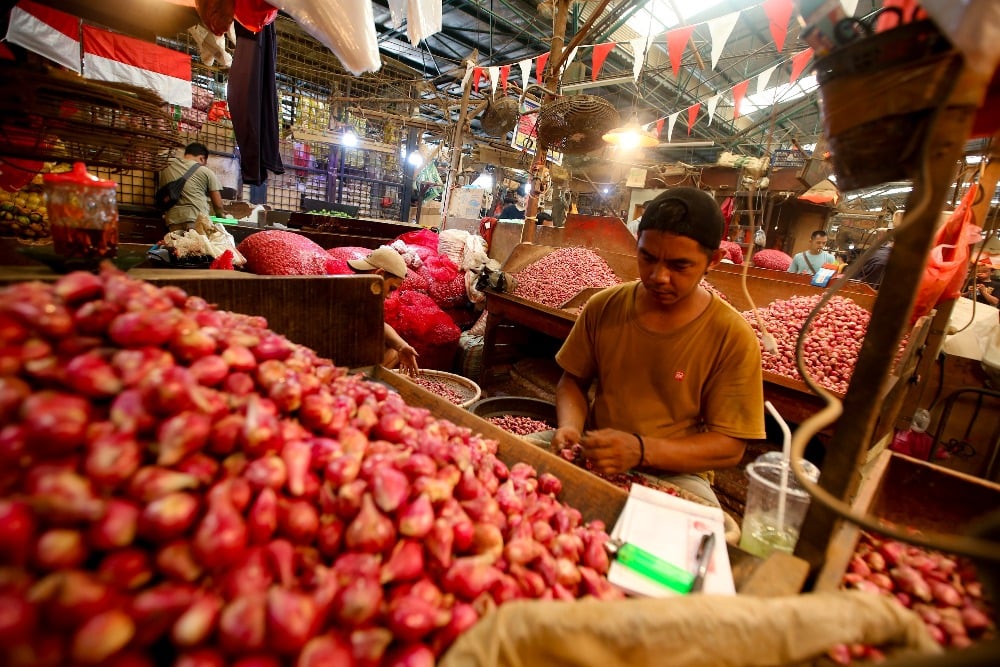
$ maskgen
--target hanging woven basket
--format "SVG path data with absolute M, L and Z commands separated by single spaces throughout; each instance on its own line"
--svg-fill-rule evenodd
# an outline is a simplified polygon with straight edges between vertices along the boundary
M 484 131 L 490 136 L 503 137 L 514 129 L 520 116 L 518 100 L 511 97 L 504 97 L 500 99 L 490 99 L 480 119 Z
M 544 104 L 538 113 L 536 128 L 539 145 L 569 154 L 579 154 L 591 152 L 606 145 L 601 136 L 620 123 L 620 117 L 616 108 L 609 102 L 599 97 L 587 95 L 575 95 Z

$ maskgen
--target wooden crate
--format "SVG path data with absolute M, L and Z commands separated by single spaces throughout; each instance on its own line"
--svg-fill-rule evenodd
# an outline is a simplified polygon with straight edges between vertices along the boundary
M 851 507 L 854 511 L 922 530 L 951 534 L 961 534 L 979 518 L 1000 508 L 1000 485 L 957 472 L 885 449 L 867 466 Z M 855 524 L 841 522 L 828 546 L 825 562 L 816 580 L 815 591 L 837 590 L 858 542 L 860 530 Z

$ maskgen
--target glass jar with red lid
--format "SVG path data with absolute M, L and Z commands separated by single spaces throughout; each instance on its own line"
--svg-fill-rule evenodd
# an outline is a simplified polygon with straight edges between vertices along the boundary
M 116 256 L 119 236 L 116 194 L 117 184 L 113 181 L 101 179 L 87 172 L 85 164 L 77 161 L 70 172 L 44 175 L 43 180 L 54 252 L 65 259 L 81 259 L 112 258 Z

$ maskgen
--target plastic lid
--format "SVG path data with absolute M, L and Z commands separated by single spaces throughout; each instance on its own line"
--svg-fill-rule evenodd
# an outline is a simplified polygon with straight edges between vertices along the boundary
M 63 173 L 48 173 L 43 176 L 44 183 L 49 184 L 73 184 L 91 187 L 112 188 L 117 188 L 117 183 L 113 181 L 100 179 L 86 171 L 86 165 L 82 162 L 75 162 L 71 171 Z

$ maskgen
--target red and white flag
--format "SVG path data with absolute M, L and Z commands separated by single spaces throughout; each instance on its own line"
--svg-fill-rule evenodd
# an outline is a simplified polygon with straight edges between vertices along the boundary
M 81 72 L 80 45 L 80 19 L 71 15 L 28 0 L 21 0 L 11 11 L 6 40 L 11 43 L 43 56 L 77 73 Z
M 83 29 L 84 59 L 84 76 L 94 80 L 125 83 L 155 90 L 166 102 L 186 107 L 192 107 L 191 58 L 186 54 L 137 39 L 91 26 L 85 25 Z

